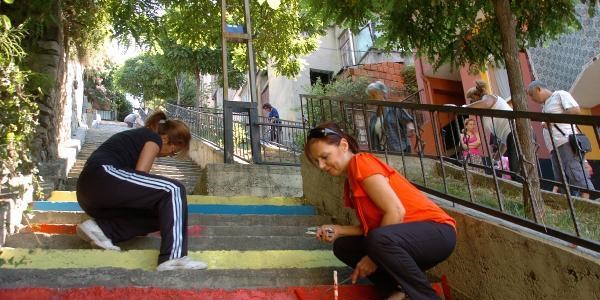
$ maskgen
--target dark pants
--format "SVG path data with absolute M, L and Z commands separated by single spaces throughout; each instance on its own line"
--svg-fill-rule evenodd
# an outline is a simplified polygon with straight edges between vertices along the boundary
M 95 220 L 106 236 L 114 242 L 119 242 L 160 230 L 161 236 L 161 246 L 158 260 L 159 264 L 170 259 L 179 258 L 187 255 L 187 203 L 185 187 L 178 181 L 163 177 L 133 170 L 119 169 L 109 165 L 93 167 L 86 166 L 80 175 L 77 186 L 77 199 L 83 210 Z
M 354 268 L 359 261 L 366 255 L 378 265 L 377 271 L 368 277 L 374 283 L 378 291 L 385 297 L 395 290 L 400 286 L 412 300 L 429 299 L 439 299 L 432 288 L 424 271 L 433 267 L 451 255 L 456 243 L 456 234 L 454 229 L 449 225 L 431 222 L 414 222 L 386 226 L 371 230 L 366 237 L 358 236 L 341 237 L 335 240 L 333 248 L 334 253 L 341 261 Z
M 515 173 L 519 176 L 522 174 L 520 173 L 521 167 L 521 163 L 518 155 L 518 151 L 517 147 L 516 140 L 513 136 L 513 135 L 512 131 L 507 137 L 507 145 L 506 156 L 508 157 L 509 163 L 509 170 Z
M 551 158 L 554 176 L 556 180 L 560 182 L 562 177 L 560 167 L 556 153 L 558 152 L 560 156 L 562 165 L 566 178 L 565 178 L 568 184 L 574 186 L 583 187 L 589 189 L 594 189 L 593 183 L 591 181 L 590 176 L 586 169 L 584 168 L 582 158 L 573 150 L 573 146 L 568 142 L 556 148 L 557 150 L 551 150 Z M 580 193 L 574 193 L 577 195 Z

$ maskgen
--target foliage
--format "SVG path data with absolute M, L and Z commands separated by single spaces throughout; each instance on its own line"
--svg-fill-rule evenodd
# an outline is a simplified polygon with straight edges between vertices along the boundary
M 316 96 L 328 96 L 344 98 L 346 99 L 361 100 L 365 99 L 366 95 L 366 89 L 369 83 L 368 79 L 365 77 L 359 77 L 355 79 L 349 77 L 337 79 L 328 84 L 324 84 L 319 80 L 313 85 L 306 90 L 308 94 Z
M 38 107 L 35 103 L 35 96 L 29 94 L 24 91 L 28 73 L 21 70 L 17 64 L 25 54 L 20 43 L 25 34 L 23 27 L 12 28 L 12 24 L 6 15 L 0 15 L 2 22 L 0 29 L 0 111 L 3 111 L 0 115 L 0 186 L 5 187 L 10 179 L 17 176 L 30 174 L 35 171 L 31 158 L 30 147 L 33 137 L 37 120 Z
M 156 55 L 148 54 L 142 54 L 138 56 L 127 60 L 121 68 L 116 72 L 115 79 L 116 86 L 122 91 L 142 100 L 148 106 L 159 106 L 166 99 L 172 99 L 176 97 L 176 87 L 174 77 L 169 77 L 161 67 Z
M 68 38 L 68 44 L 70 48 L 76 51 L 81 61 L 86 62 L 90 56 L 94 56 L 96 51 L 105 41 L 110 36 L 109 17 L 107 9 L 107 1 L 89 0 L 62 0 L 63 25 L 65 34 Z
M 25 1 L 16 1 L 7 12 L 15 24 L 23 24 L 28 34 L 24 47 L 29 50 L 36 50 L 37 42 L 46 38 L 60 27 L 63 29 L 65 42 L 68 46 L 66 52 L 72 54 L 76 54 L 83 60 L 99 51 L 99 47 L 110 35 L 109 26 L 108 1 L 100 0 L 29 0 Z
M 178 87 L 177 93 L 180 102 L 179 105 L 184 106 L 190 107 L 194 107 L 198 106 L 197 87 L 197 83 L 196 78 L 190 74 L 186 73 L 180 73 L 175 80 L 179 81 L 180 87 Z M 177 100 L 171 100 L 170 103 L 177 104 Z
M 484 0 L 430 1 L 413 0 L 403 1 L 386 0 L 378 1 L 362 0 L 348 1 L 326 0 L 307 0 L 312 4 L 313 12 L 329 20 L 356 28 L 369 21 L 375 21 L 377 30 L 381 35 L 376 44 L 389 49 L 400 49 L 409 55 L 415 49 L 419 56 L 425 57 L 437 67 L 447 63 L 456 66 L 471 64 L 479 68 L 485 67 L 488 62 L 503 64 L 504 60 L 501 37 L 495 11 L 491 1 Z M 518 29 L 516 38 L 519 48 L 534 47 L 567 32 L 581 27 L 576 17 L 574 7 L 576 1 L 566 0 L 558 1 L 511 1 L 512 11 L 516 19 Z M 589 5 L 594 5 L 596 1 L 591 1 Z
M 344 110 L 339 101 L 319 101 L 318 98 L 324 96 L 339 98 L 346 100 L 353 100 L 360 101 L 366 99 L 366 91 L 369 81 L 366 77 L 359 77 L 354 79 L 350 76 L 345 78 L 340 78 L 328 84 L 323 84 L 319 80 L 307 90 L 307 93 L 313 96 L 318 96 L 314 98 L 309 97 L 305 113 L 308 117 L 308 122 L 309 126 L 314 126 L 324 121 L 328 121 L 337 123 L 344 127 L 349 129 L 349 133 L 353 134 L 352 129 L 353 120 L 349 118 L 347 114 L 340 113 Z
M 106 110 L 117 110 L 117 119 L 121 120 L 128 114 L 132 112 L 132 106 L 123 93 L 116 88 L 114 78 L 117 70 L 117 66 L 108 60 L 105 60 L 102 66 L 90 67 L 86 68 L 84 74 L 84 92 L 89 101 L 93 103 L 94 107 Z
M 210 49 L 206 47 L 195 49 L 188 46 L 180 45 L 173 41 L 165 38 L 159 41 L 160 49 L 160 54 L 157 54 L 157 62 L 169 77 L 173 77 L 176 82 L 177 93 L 180 100 L 191 106 L 195 106 L 195 103 L 199 103 L 205 98 L 199 92 L 205 90 L 199 77 L 203 74 L 221 74 L 221 51 L 217 49 Z M 238 88 L 242 86 L 245 81 L 245 74 L 233 67 L 233 65 L 230 61 L 228 72 L 228 83 L 231 88 Z M 189 82 L 195 83 L 195 89 L 190 89 Z M 222 74 L 219 78 L 220 85 L 222 86 Z M 196 99 L 191 99 L 186 97 L 192 96 L 191 92 Z M 190 76 L 194 77 L 192 81 L 188 80 Z
M 132 105 L 126 98 L 122 93 L 119 93 L 115 95 L 114 100 L 114 105 L 117 110 L 117 120 L 124 120 L 124 119 L 127 115 L 133 111 L 133 107 Z
M 207 53 L 211 51 L 220 52 L 221 42 L 221 30 L 220 1 L 151 0 L 108 0 L 114 33 L 124 41 L 133 36 L 138 43 L 156 47 L 165 36 L 179 45 Z M 300 71 L 300 57 L 314 51 L 317 46 L 317 36 L 322 33 L 326 23 L 308 12 L 303 0 L 282 0 L 279 8 L 275 10 L 265 3 L 261 4 L 251 0 L 252 26 L 257 67 L 262 70 L 271 63 L 279 73 L 286 76 L 295 76 Z M 246 70 L 246 53 L 244 44 L 229 43 L 235 68 L 241 71 Z M 241 0 L 228 1 L 228 20 L 232 25 L 243 24 L 243 6 Z M 216 59 L 199 61 L 208 66 L 215 64 Z

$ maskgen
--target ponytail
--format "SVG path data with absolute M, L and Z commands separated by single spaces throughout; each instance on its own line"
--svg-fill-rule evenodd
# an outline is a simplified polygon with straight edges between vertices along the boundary
M 160 135 L 167 135 L 169 144 L 180 146 L 184 152 L 188 151 L 190 143 L 191 138 L 191 134 L 188 126 L 183 122 L 179 120 L 174 120 L 168 119 L 166 114 L 161 111 L 156 111 L 146 119 L 145 126 L 146 127 Z

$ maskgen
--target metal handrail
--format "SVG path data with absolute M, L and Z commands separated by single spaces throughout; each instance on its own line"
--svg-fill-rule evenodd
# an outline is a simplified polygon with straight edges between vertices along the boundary
M 424 191 L 432 192 L 458 204 L 463 204 L 481 211 L 587 248 L 600 251 L 600 237 L 596 232 L 594 239 L 586 238 L 581 231 L 581 215 L 587 213 L 576 207 L 583 205 L 600 211 L 600 203 L 581 199 L 575 199 L 569 191 L 592 194 L 600 198 L 600 192 L 592 186 L 576 186 L 568 182 L 564 174 L 559 179 L 541 178 L 543 184 L 556 185 L 568 191 L 562 195 L 567 205 L 562 204 L 561 212 L 569 212 L 572 226 L 553 228 L 546 226 L 545 220 L 530 220 L 515 214 L 515 203 L 507 202 L 507 196 L 501 187 L 510 183 L 515 187 L 522 186 L 522 193 L 526 192 L 524 173 L 494 168 L 490 156 L 493 151 L 485 129 L 478 126 L 483 156 L 489 163 L 480 164 L 467 161 L 456 156 L 464 151 L 455 144 L 446 145 L 448 140 L 456 144 L 462 117 L 474 117 L 479 123 L 486 118 L 495 126 L 496 121 L 503 119 L 509 122 L 510 132 L 516 133 L 505 142 L 514 142 L 517 153 L 515 157 L 523 170 L 524 157 L 521 153 L 520 141 L 516 132 L 515 120 L 528 119 L 534 123 L 538 122 L 574 124 L 593 127 L 594 137 L 589 136 L 590 140 L 600 146 L 600 118 L 593 116 L 552 114 L 532 112 L 485 109 L 388 101 L 376 101 L 364 99 L 346 99 L 338 97 L 304 95 L 300 95 L 302 118 L 307 121 L 307 128 L 326 122 L 338 122 L 347 133 L 356 137 L 363 151 L 378 153 L 383 155 L 386 161 L 395 157 L 401 157 L 403 173 L 420 168 L 420 174 L 416 177 L 407 179 Z M 389 147 L 377 150 L 371 144 L 370 122 L 373 115 L 373 107 L 388 107 L 404 109 L 412 115 L 416 126 L 415 139 L 417 143 L 410 153 L 403 151 L 390 151 Z M 462 169 L 462 177 L 467 183 L 466 199 L 454 196 L 449 192 L 448 173 L 452 170 L 448 164 L 457 166 Z M 470 184 L 471 176 L 485 176 L 494 183 L 487 187 L 494 190 L 495 203 L 476 203 L 481 196 L 475 194 L 479 191 Z M 431 187 L 437 183 L 430 177 L 424 167 L 427 161 L 435 161 L 442 173 L 441 192 Z M 406 163 L 409 159 L 418 159 L 418 165 L 407 171 Z M 538 157 L 538 173 L 543 172 L 539 167 L 539 161 L 544 157 Z M 442 123 L 440 116 L 444 116 L 447 121 Z M 582 160 L 580 169 L 585 174 Z M 426 139 L 434 145 L 425 145 Z M 598 227 L 596 223 L 587 226 Z M 448 127 L 443 135 L 443 127 Z M 393 133 L 383 132 L 387 136 Z M 510 175 L 510 179 L 502 178 Z M 419 96 L 414 94 L 409 97 Z

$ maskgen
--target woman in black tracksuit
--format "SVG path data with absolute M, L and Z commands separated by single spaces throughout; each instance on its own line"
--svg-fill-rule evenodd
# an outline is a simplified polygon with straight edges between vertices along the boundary
M 78 225 L 77 232 L 79 236 L 96 246 L 109 250 L 121 250 L 113 244 L 160 230 L 162 240 L 159 253 L 157 270 L 192 269 L 203 269 L 207 267 L 205 263 L 187 258 L 187 203 L 185 187 L 176 180 L 148 173 L 156 157 L 171 156 L 188 151 L 191 135 L 186 123 L 176 120 L 168 120 L 164 112 L 157 111 L 147 119 L 145 127 L 125 131 L 115 134 L 94 151 L 86 163 L 77 183 L 77 199 L 82 209 L 92 218 Z

